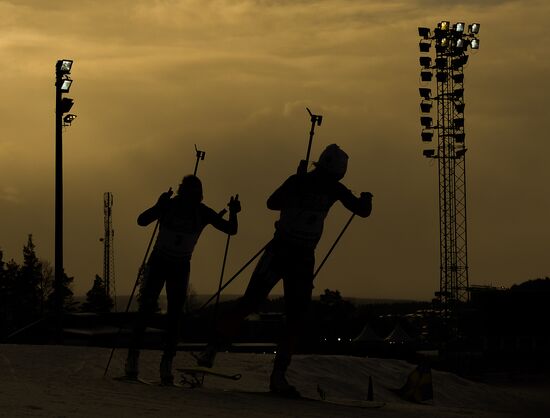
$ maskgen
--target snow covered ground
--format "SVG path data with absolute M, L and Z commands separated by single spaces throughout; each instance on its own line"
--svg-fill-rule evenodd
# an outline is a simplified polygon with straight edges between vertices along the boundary
M 288 375 L 289 380 L 305 395 L 317 397 L 317 384 L 331 397 L 366 398 L 369 375 L 373 378 L 374 400 L 387 402 L 381 409 L 363 409 L 323 403 L 279 398 L 242 392 L 249 391 L 266 391 L 273 354 L 247 354 L 221 353 L 217 361 L 218 369 L 241 373 L 244 377 L 238 382 L 211 377 L 205 379 L 205 387 L 197 389 L 170 388 L 123 383 L 110 378 L 122 374 L 125 350 L 116 350 L 107 379 L 102 377 L 110 350 L 101 348 L 58 346 L 0 345 L 0 417 L 233 417 L 256 418 L 281 417 L 416 417 L 420 418 L 461 417 L 550 417 L 550 387 L 540 384 L 535 387 L 497 387 L 470 381 L 449 373 L 432 371 L 434 401 L 424 406 L 403 401 L 389 389 L 402 386 L 413 366 L 401 360 L 309 355 L 296 356 Z M 158 379 L 158 364 L 161 352 L 145 350 L 142 355 L 141 377 L 152 380 Z M 193 366 L 192 357 L 187 353 L 178 353 L 174 367 Z

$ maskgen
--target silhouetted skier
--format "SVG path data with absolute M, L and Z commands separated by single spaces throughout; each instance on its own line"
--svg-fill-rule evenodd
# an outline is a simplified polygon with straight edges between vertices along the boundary
M 159 233 L 145 270 L 138 317 L 131 342 L 125 367 L 126 378 L 138 379 L 139 348 L 142 342 L 147 322 L 157 306 L 157 301 L 165 282 L 167 295 L 166 338 L 164 351 L 160 365 L 161 384 L 173 384 L 172 361 L 176 352 L 182 311 L 187 295 L 190 267 L 190 261 L 194 247 L 204 227 L 210 224 L 220 231 L 232 235 L 236 234 L 238 229 L 237 213 L 241 210 L 238 195 L 229 199 L 229 221 L 225 220 L 212 209 L 202 203 L 203 193 L 201 181 L 195 175 L 188 175 L 183 178 L 175 197 L 171 199 L 172 191 L 162 193 L 156 204 L 139 215 L 137 222 L 141 226 L 146 226 L 159 219 Z
M 253 273 L 244 295 L 239 301 L 235 309 L 218 322 L 213 339 L 203 353 L 196 358 L 199 366 L 212 367 L 217 352 L 235 335 L 242 320 L 251 313 L 256 311 L 279 280 L 283 278 L 286 316 L 286 328 L 284 334 L 278 344 L 273 370 L 270 379 L 270 390 L 286 396 L 299 396 L 297 389 L 286 381 L 285 374 L 290 363 L 295 339 L 302 329 L 303 320 L 311 299 L 313 284 L 314 260 L 314 250 L 322 235 L 324 220 L 333 204 L 338 200 L 349 210 L 362 217 L 370 216 L 372 205 L 372 194 L 362 192 L 360 198 L 355 197 L 352 192 L 339 182 L 346 174 L 348 155 L 333 143 L 323 151 L 313 171 L 307 172 L 306 160 L 302 160 L 297 174 L 287 179 L 267 200 L 267 208 L 280 211 L 280 218 L 277 222 L 274 237 L 267 246 Z

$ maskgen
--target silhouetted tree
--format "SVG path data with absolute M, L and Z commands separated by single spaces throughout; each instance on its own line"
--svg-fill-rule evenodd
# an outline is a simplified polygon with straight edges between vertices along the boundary
M 40 310 L 43 315 L 46 309 L 46 302 L 50 293 L 52 292 L 53 286 L 53 280 L 54 276 L 53 269 L 51 265 L 47 260 L 40 260 L 42 266 L 41 273 L 41 281 L 39 285 L 39 292 L 41 307 L 40 305 Z
M 81 305 L 80 311 L 101 313 L 110 312 L 113 306 L 114 306 L 112 298 L 108 295 L 106 291 L 104 282 L 100 276 L 96 275 L 93 284 L 92 288 L 86 293 L 86 301 Z
M 16 309 L 18 322 L 23 324 L 28 323 L 36 319 L 40 316 L 41 312 L 40 284 L 42 281 L 42 265 L 36 254 L 35 247 L 32 238 L 32 234 L 29 234 L 27 243 L 23 248 L 23 263 L 18 272 L 17 278 L 14 283 L 14 296 L 17 301 Z
M 46 302 L 47 309 L 52 312 L 56 312 L 58 308 L 65 312 L 75 311 L 78 303 L 73 300 L 73 293 L 71 289 L 74 277 L 69 277 L 64 270 L 61 280 L 54 280 L 52 290 Z
M 8 278 L 6 270 L 6 266 L 3 257 L 3 252 L 0 248 L 0 330 L 7 330 L 8 326 L 9 299 L 8 295 L 9 289 Z
M 546 292 L 550 291 L 550 280 L 549 276 L 544 278 L 540 278 L 529 280 L 520 284 L 514 285 L 509 289 L 512 291 L 542 291 Z

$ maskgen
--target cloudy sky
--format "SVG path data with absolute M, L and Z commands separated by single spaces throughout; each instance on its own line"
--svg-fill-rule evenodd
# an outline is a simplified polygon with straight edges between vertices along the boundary
M 418 26 L 434 27 L 440 20 L 481 22 L 481 49 L 471 56 L 465 71 L 468 213 L 470 284 L 509 285 L 549 274 L 550 195 L 548 191 L 550 59 L 549 2 L 545 0 L 501 1 L 394 0 L 374 1 L 334 0 L 304 1 L 288 0 L 121 0 L 99 1 L 0 0 L 0 35 L 2 99 L 0 103 L 0 246 L 6 259 L 21 261 L 21 249 L 32 232 L 39 256 L 54 263 L 54 65 L 59 58 L 74 59 L 71 96 L 78 119 L 64 132 L 65 269 L 75 279 L 74 292 L 83 295 L 91 286 L 95 273 L 102 273 L 103 192 L 114 194 L 116 290 L 120 294 L 129 293 L 154 226 L 139 228 L 136 216 L 195 167 L 194 143 L 207 153 L 198 170 L 205 189 L 205 203 L 217 210 L 223 208 L 231 194 L 239 193 L 242 203 L 239 234 L 232 239 L 226 272 L 233 273 L 272 236 L 276 213 L 266 209 L 265 199 L 295 168 L 306 152 L 309 126 L 305 105 L 324 116 L 323 125 L 317 129 L 312 151 L 313 160 L 327 144 L 336 142 L 351 156 L 345 184 L 355 192 L 370 191 L 375 195 L 372 217 L 354 221 L 317 280 L 316 291 L 339 289 L 344 296 L 430 299 L 439 286 L 438 173 L 433 160 L 423 159 L 419 120 Z M 193 256 L 192 284 L 197 293 L 212 293 L 217 286 L 226 237 L 210 227 L 204 232 Z M 330 215 L 317 253 L 320 260 L 350 215 L 337 202 Z M 243 292 L 250 270 L 227 290 L 230 294 Z

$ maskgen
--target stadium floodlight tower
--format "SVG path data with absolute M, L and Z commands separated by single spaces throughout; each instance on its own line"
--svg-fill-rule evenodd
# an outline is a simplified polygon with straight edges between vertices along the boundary
M 469 25 L 466 31 L 464 22 L 453 23 L 442 20 L 432 32 L 429 28 L 418 28 L 420 39 L 419 46 L 420 50 L 421 82 L 426 85 L 419 89 L 421 98 L 420 106 L 422 131 L 421 136 L 423 142 L 431 143 L 437 132 L 437 149 L 424 149 L 423 156 L 438 160 L 439 184 L 440 261 L 440 288 L 436 295 L 440 303 L 443 317 L 457 316 L 457 309 L 460 304 L 468 301 L 467 227 L 466 218 L 466 178 L 464 116 L 464 67 L 468 60 L 467 49 L 475 50 L 479 48 L 478 34 L 480 25 L 476 23 Z M 435 101 L 436 115 L 435 123 L 430 115 Z M 433 81 L 436 85 L 435 95 L 429 86 Z M 432 45 L 435 50 L 435 60 L 432 61 L 431 50 Z
M 74 80 L 69 77 L 74 60 L 62 59 L 56 62 L 55 71 L 56 80 L 55 81 L 56 98 L 55 113 L 55 243 L 54 266 L 54 302 L 56 311 L 61 312 L 63 307 L 63 303 L 61 290 L 63 281 L 63 204 L 63 174 L 62 151 L 62 137 L 63 127 L 69 126 L 76 117 L 74 114 L 68 114 L 74 103 L 73 99 L 67 97 L 63 97 L 63 94 L 68 93 Z M 63 114 L 67 114 L 64 118 Z

